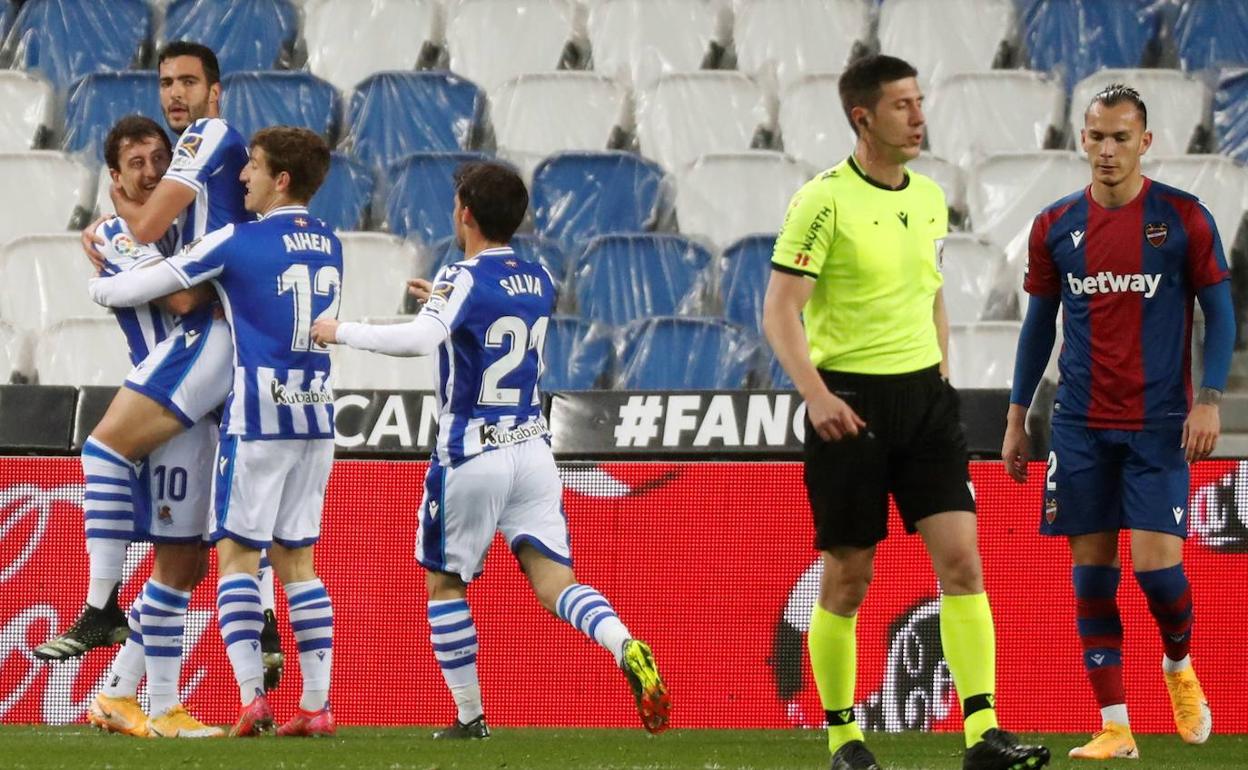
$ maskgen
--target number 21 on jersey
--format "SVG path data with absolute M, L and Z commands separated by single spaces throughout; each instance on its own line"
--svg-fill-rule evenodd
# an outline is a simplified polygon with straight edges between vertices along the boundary
M 510 387 L 500 387 L 500 381 L 523 364 L 526 354 L 530 349 L 536 352 L 538 364 L 537 380 L 543 371 L 543 348 L 549 319 L 547 315 L 539 318 L 529 328 L 521 318 L 514 316 L 501 316 L 488 327 L 485 336 L 486 348 L 500 348 L 509 343 L 509 350 L 483 371 L 481 388 L 478 403 L 484 406 L 518 406 L 522 389 Z M 539 404 L 539 393 L 535 379 L 531 404 Z

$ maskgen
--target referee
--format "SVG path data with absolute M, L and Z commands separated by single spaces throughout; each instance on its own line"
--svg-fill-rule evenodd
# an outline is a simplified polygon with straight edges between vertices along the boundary
M 925 122 L 915 68 L 901 59 L 880 55 L 861 59 L 847 67 L 838 84 L 843 108 L 858 137 L 853 155 L 805 184 L 792 198 L 774 252 L 763 317 L 765 335 L 807 404 L 805 479 L 824 571 L 807 638 L 812 668 L 827 720 L 832 770 L 879 770 L 854 719 L 856 667 L 856 615 L 871 582 L 876 544 L 887 536 L 888 493 L 895 495 L 906 532 L 921 534 L 942 588 L 940 627 L 944 653 L 962 704 L 967 745 L 965 770 L 1009 770 L 1042 767 L 1051 756 L 1045 747 L 1020 745 L 1014 736 L 998 728 L 995 710 L 995 643 L 993 622 L 983 583 L 965 441 L 959 425 L 958 396 L 946 379 L 948 323 L 941 292 L 940 249 L 948 228 L 944 193 L 931 179 L 907 171 L 905 164 L 919 155 Z

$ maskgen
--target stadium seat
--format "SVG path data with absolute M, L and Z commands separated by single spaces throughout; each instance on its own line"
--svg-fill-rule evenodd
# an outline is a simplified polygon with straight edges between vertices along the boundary
M 1219 67 L 1248 65 L 1248 6 L 1241 0 L 1182 0 L 1174 30 L 1181 65 L 1186 70 L 1193 71 Z
M 1112 83 L 1124 83 L 1138 90 L 1148 110 L 1148 127 L 1152 132 L 1153 138 L 1149 153 L 1155 155 L 1173 155 L 1187 153 L 1202 126 L 1208 126 L 1211 98 L 1210 90 L 1199 80 L 1175 70 L 1153 69 L 1116 69 L 1097 72 L 1077 84 L 1072 92 L 1069 128 L 1075 147 L 1079 146 L 1085 111 L 1095 95 Z
M 14 70 L 0 70 L 0 107 L 3 111 L 3 117 L 0 121 L 0 152 L 20 152 L 39 148 L 46 141 L 51 129 L 51 121 L 54 104 L 53 90 L 48 83 L 35 75 Z
M 1005 59 L 1005 50 L 1015 38 L 1015 8 L 1013 0 L 941 0 L 937 4 L 927 0 L 883 0 L 879 13 L 879 39 L 881 53 L 902 57 L 918 70 L 919 83 L 926 87 L 952 75 L 991 70 L 995 62 Z
M 947 316 L 951 324 L 969 324 L 977 322 L 984 318 L 993 281 L 1004 259 L 1003 251 L 990 245 L 986 240 L 972 234 L 952 233 L 943 240 L 941 270 L 943 277 L 943 295 Z
M 775 235 L 750 235 L 726 247 L 721 258 L 721 278 L 720 291 L 726 319 L 734 324 L 761 334 L 763 300 L 771 272 L 771 261 L 775 240 Z
M 509 244 L 519 258 L 531 262 L 537 262 L 544 266 L 551 275 L 558 288 L 562 289 L 565 281 L 568 268 L 566 255 L 557 243 L 533 234 L 515 234 Z M 434 257 L 432 265 L 427 272 L 428 277 L 435 275 L 441 268 L 465 259 L 464 252 L 455 245 L 453 235 L 435 244 L 432 249 Z
M 1214 103 L 1214 129 L 1219 152 L 1243 163 L 1248 163 L 1248 69 L 1226 72 L 1219 81 Z
M 985 236 L 994 246 L 1002 248 L 1023 229 L 1028 228 L 1035 215 L 1050 204 L 1088 184 L 1090 173 L 1086 160 L 1072 151 L 1049 150 L 1032 153 L 1006 153 L 987 157 L 971 170 L 968 180 L 967 204 L 971 227 L 975 233 Z
M 1196 195 L 1209 210 L 1218 228 L 1224 249 L 1228 257 L 1248 207 L 1248 170 L 1222 155 L 1184 155 L 1165 157 L 1150 155 L 1145 156 L 1142 169 L 1146 176 Z
M 87 293 L 87 282 L 95 273 L 83 254 L 78 233 L 25 235 L 17 238 L 0 247 L 0 318 L 16 328 L 31 331 L 46 329 L 68 317 L 109 317 L 109 311 L 93 302 Z
M 531 202 L 535 230 L 539 235 L 556 240 L 569 248 L 578 248 L 596 236 L 609 233 L 645 231 L 654 229 L 664 209 L 671 205 L 671 192 L 658 165 L 627 151 L 561 153 L 550 156 L 537 167 L 531 187 Z
M 1020 26 L 1029 69 L 1055 73 L 1068 88 L 1100 69 L 1149 66 L 1155 56 L 1149 45 L 1157 39 L 1161 19 L 1158 4 L 1149 0 L 1020 0 Z
M 28 360 L 27 344 L 27 335 L 0 320 L 0 385 L 6 384 L 17 378 L 29 378 L 33 373 L 33 367 Z
M 66 109 L 66 123 L 63 147 L 67 152 L 82 155 L 84 161 L 93 164 L 104 162 L 104 143 L 108 132 L 119 119 L 127 115 L 140 114 L 153 119 L 161 126 L 165 124 L 159 98 L 159 84 L 157 75 L 151 71 L 93 73 L 74 83 L 69 91 Z
M 570 0 L 461 0 L 449 7 L 446 34 L 450 69 L 476 83 L 487 92 L 520 75 L 548 72 L 558 69 L 572 34 L 574 3 Z
M 360 230 L 365 228 L 375 185 L 371 169 L 338 152 L 332 152 L 331 165 L 325 181 L 309 203 L 310 212 L 323 220 L 336 230 Z
M 959 218 L 965 213 L 966 199 L 965 181 L 963 171 L 955 164 L 931 154 L 923 153 L 917 158 L 907 163 L 907 168 L 934 180 L 945 194 L 948 208 L 952 211 L 958 212 Z
M 454 203 L 453 173 L 463 162 L 485 159 L 480 153 L 415 153 L 389 167 L 386 174 L 390 184 L 386 201 L 386 218 L 389 231 L 401 237 L 410 237 L 428 246 L 453 234 L 452 214 Z
M 543 351 L 543 369 L 539 387 L 545 393 L 574 390 L 588 390 L 604 386 L 613 369 L 614 351 L 611 330 L 603 325 L 596 325 L 579 318 L 568 316 L 553 316 L 548 326 Z
M 933 87 L 925 107 L 930 146 L 933 153 L 968 170 L 981 157 L 1002 152 L 1038 150 L 1048 147 L 1060 125 L 1065 103 L 1065 94 L 1059 83 L 1039 73 L 1015 70 L 953 75 Z
M 346 144 L 356 158 L 375 168 L 384 168 L 406 156 L 418 152 L 455 152 L 469 147 L 482 110 L 481 93 L 473 83 L 446 72 L 386 72 L 369 77 L 358 86 L 350 101 Z
M 331 382 L 335 390 L 434 390 L 438 381 L 435 356 L 406 357 L 389 356 L 357 350 L 345 345 L 333 345 L 331 349 Z M 410 322 L 413 316 L 386 316 L 358 319 L 368 323 L 393 324 Z
M 435 31 L 442 2 L 438 0 L 372 0 L 362 7 L 358 0 L 306 0 L 303 7 L 305 21 L 303 33 L 307 48 L 308 67 L 312 72 L 330 82 L 343 93 L 348 93 L 367 76 L 384 71 L 414 69 L 421 57 L 422 49 L 437 42 Z
M 0 55 L 13 68 L 37 72 L 59 90 L 67 89 L 71 83 L 92 72 L 123 70 L 142 62 L 151 31 L 150 10 L 144 0 L 115 0 L 105 3 L 94 0 L 27 0 L 20 8 Z
M 701 68 L 713 56 L 712 47 L 716 37 L 717 8 L 704 0 L 598 0 L 589 6 L 588 35 L 592 49 L 593 69 L 629 85 L 638 90 L 649 89 L 663 74 L 692 72 Z
M 619 126 L 626 123 L 626 91 L 609 78 L 591 72 L 561 72 L 522 76 L 497 87 L 489 96 L 490 114 L 499 154 L 514 163 L 528 180 L 541 160 L 552 153 L 566 150 L 583 151 L 608 149 L 619 130 Z
M 782 92 L 779 105 L 778 123 L 786 153 L 819 169 L 830 168 L 846 158 L 854 149 L 857 139 L 856 134 L 849 125 L 841 105 L 838 89 L 839 74 L 818 74 L 802 77 Z
M 813 174 L 812 169 L 777 151 L 755 151 L 747 153 L 705 155 L 677 175 L 676 210 L 681 232 L 689 236 L 698 236 L 720 247 L 746 236 L 758 233 L 776 234 L 782 224 L 789 199 Z
M 734 34 L 738 68 L 778 94 L 806 73 L 839 72 L 850 62 L 856 44 L 865 50 L 871 6 L 866 0 L 741 0 L 736 7 Z
M 223 2 L 216 0 L 174 0 L 167 8 L 162 39 L 166 41 L 187 40 L 207 45 L 215 52 L 223 75 L 247 71 L 288 68 L 293 58 L 293 49 L 298 36 L 299 18 L 297 9 L 287 0 L 249 0 L 245 3 Z
M 4 40 L 12 24 L 17 12 L 17 4 L 11 0 L 5 0 L 0 7 L 0 43 Z
M 1010 388 L 1012 384 L 1014 363 L 1021 322 L 1000 321 L 969 324 L 950 324 L 949 339 L 950 380 L 955 388 Z
M 22 180 L 21 184 L 0 185 L 0 210 L 6 213 L 0 218 L 0 245 L 20 235 L 29 233 L 62 231 L 73 226 L 82 226 L 95 188 L 95 179 L 87 168 L 64 154 L 53 151 L 32 151 L 24 153 L 0 153 L 0 180 Z
M 406 281 L 416 276 L 418 253 L 412 244 L 387 234 L 364 232 L 341 232 L 337 234 L 342 242 L 344 279 L 339 312 L 339 318 L 351 320 L 362 317 L 388 315 L 401 312 L 406 294 Z
M 672 234 L 601 235 L 589 243 L 577 261 L 574 282 L 580 316 L 619 327 L 636 319 L 664 315 L 692 315 L 701 312 L 706 287 L 707 271 L 711 264 L 711 255 L 705 248 L 681 236 Z
M 113 318 L 71 318 L 59 322 L 39 335 L 35 350 L 35 366 L 39 385 L 101 386 L 120 386 L 132 367 L 124 336 Z
M 716 319 L 679 317 L 660 317 L 638 320 L 621 331 L 619 370 L 615 380 L 615 390 L 738 389 L 749 387 L 760 356 L 760 348 L 756 336 Z
M 222 76 L 221 115 L 247 139 L 261 128 L 277 125 L 285 125 L 307 128 L 318 133 L 332 145 L 337 135 L 341 109 L 341 101 L 337 91 L 330 83 L 305 72 L 238 72 Z
M 741 151 L 750 148 L 758 126 L 766 122 L 761 91 L 749 78 L 738 72 L 718 71 L 667 75 L 659 79 L 653 89 L 639 96 L 637 133 L 642 154 L 655 160 L 668 171 L 677 172 L 703 154 Z

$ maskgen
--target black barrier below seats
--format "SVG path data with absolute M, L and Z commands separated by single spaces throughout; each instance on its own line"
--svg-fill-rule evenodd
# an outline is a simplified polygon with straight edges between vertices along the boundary
M 794 459 L 800 456 L 804 431 L 804 406 L 798 393 L 785 391 L 708 391 L 670 392 L 583 391 L 552 394 L 548 411 L 556 455 L 564 459 L 656 458 L 739 459 Z M 76 453 L 107 410 L 117 388 L 8 385 L 0 387 L 0 453 Z M 433 450 L 437 435 L 437 399 L 431 391 L 339 391 L 335 398 L 338 457 L 425 458 Z M 1009 394 L 1006 390 L 962 390 L 961 394 L 963 426 L 972 458 L 995 459 L 999 455 Z M 1047 455 L 1045 425 L 1033 422 L 1033 458 Z

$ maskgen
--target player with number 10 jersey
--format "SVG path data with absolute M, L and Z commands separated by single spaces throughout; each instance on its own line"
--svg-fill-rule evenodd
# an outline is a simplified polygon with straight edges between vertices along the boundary
M 91 281 L 92 296 L 106 305 L 128 306 L 212 280 L 217 288 L 234 341 L 233 384 L 226 403 L 215 467 L 213 540 L 218 543 L 218 618 L 221 634 L 239 686 L 241 711 L 230 735 L 252 735 L 272 729 L 275 719 L 264 692 L 260 634 L 262 623 L 260 587 L 256 577 L 260 550 L 272 546 L 270 560 L 288 595 L 304 686 L 298 712 L 278 731 L 284 735 L 331 734 L 335 728 L 328 702 L 332 649 L 332 608 L 328 593 L 315 572 L 311 549 L 320 536 L 322 507 L 333 459 L 333 407 L 328 349 L 311 340 L 312 319 L 337 316 L 343 266 L 341 244 L 327 224 L 310 216 L 306 205 L 329 171 L 330 153 L 323 139 L 308 129 L 277 127 L 260 130 L 252 139 L 250 161 L 239 176 L 247 187 L 246 208 L 262 216 L 257 222 L 226 226 L 189 245 L 182 253 L 154 267 Z

